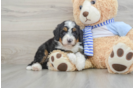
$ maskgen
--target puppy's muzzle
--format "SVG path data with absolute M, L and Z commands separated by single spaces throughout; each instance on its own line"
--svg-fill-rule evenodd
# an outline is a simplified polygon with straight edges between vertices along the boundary
M 73 41 L 72 39 L 68 39 L 67 42 L 70 43 Z

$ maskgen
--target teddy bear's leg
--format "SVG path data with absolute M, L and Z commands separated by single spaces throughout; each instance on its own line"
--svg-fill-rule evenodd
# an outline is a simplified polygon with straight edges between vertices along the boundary
M 49 70 L 58 71 L 75 71 L 76 69 L 75 65 L 72 63 L 71 62 L 68 58 L 67 53 L 63 52 L 59 50 L 56 50 L 52 52 L 49 56 L 49 60 L 47 64 Z
M 90 59 L 86 59 L 85 64 L 84 70 L 85 69 L 93 68 L 93 65 L 91 61 L 90 62 L 91 57 L 87 57 Z
M 127 35 L 130 39 L 131 40 L 133 41 L 133 29 L 131 29 L 128 33 Z
M 127 37 L 121 37 L 115 44 L 112 49 L 107 52 L 108 54 L 106 55 L 109 55 L 107 59 L 106 60 L 106 65 L 108 69 L 109 73 L 114 73 L 125 74 L 129 73 L 133 71 L 133 44 L 131 40 Z

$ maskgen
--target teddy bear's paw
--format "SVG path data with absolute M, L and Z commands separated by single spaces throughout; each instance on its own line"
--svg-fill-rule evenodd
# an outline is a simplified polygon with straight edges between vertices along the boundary
M 76 54 L 76 59 L 77 57 L 76 62 L 76 67 L 79 71 L 83 69 L 84 69 L 85 65 L 85 60 L 87 59 L 83 56 L 85 55 L 83 55 L 79 52 L 77 53 Z
M 51 70 L 53 66 L 53 70 L 58 71 L 74 71 L 75 70 L 75 66 L 71 64 L 73 63 L 70 63 L 68 57 L 59 52 L 54 52 L 56 53 L 52 53 L 50 56 L 49 61 L 49 65 L 52 64 L 51 65 L 50 71 Z M 49 67 L 48 65 L 48 69 Z
M 113 50 L 108 60 L 108 65 L 109 63 L 110 68 L 114 73 L 118 73 L 123 74 L 127 72 L 127 70 L 128 72 L 130 67 L 133 63 L 133 50 L 129 47 L 123 43 L 119 43 L 113 47 Z

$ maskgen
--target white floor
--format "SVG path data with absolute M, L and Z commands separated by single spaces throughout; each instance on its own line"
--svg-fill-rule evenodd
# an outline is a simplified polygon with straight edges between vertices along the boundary
M 2 65 L 2 74 L 1 72 L 2 80 L 2 88 L 132 88 L 133 86 L 133 73 L 132 73 L 125 75 L 113 74 L 109 74 L 106 69 L 91 69 L 85 70 L 81 72 L 57 72 L 53 71 L 45 70 L 39 72 L 29 71 L 25 70 L 26 65 L 18 65 L 4 64 L 6 65 Z

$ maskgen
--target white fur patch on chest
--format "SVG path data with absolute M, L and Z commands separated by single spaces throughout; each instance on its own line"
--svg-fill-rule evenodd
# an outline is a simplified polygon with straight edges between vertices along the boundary
M 115 34 L 114 34 L 110 31 L 108 30 L 106 26 L 102 26 L 100 27 L 99 27 L 92 29 L 92 32 L 93 38 L 106 37 L 111 36 L 115 36 Z
M 58 43 L 58 47 L 57 45 L 56 48 L 64 50 L 71 51 L 74 53 L 78 52 L 79 50 L 83 50 L 83 47 L 79 45 L 82 43 L 78 42 L 75 46 L 71 47 L 63 46 L 60 42 L 56 42 Z

